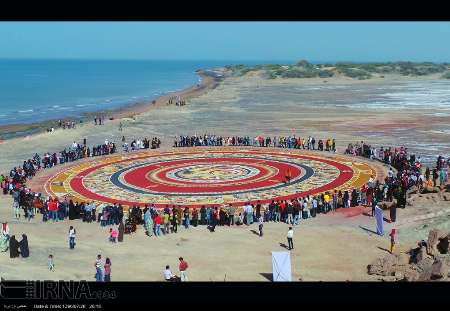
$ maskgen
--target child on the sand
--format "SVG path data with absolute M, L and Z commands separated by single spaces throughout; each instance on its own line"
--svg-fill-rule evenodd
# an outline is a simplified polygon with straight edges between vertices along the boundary
M 396 240 L 397 238 L 397 234 L 396 229 L 392 229 L 391 233 L 389 235 L 391 238 L 390 253 L 393 254 L 395 247 Z
M 118 235 L 118 233 L 117 229 L 110 228 L 110 242 L 115 243 L 116 243 Z
M 259 236 L 262 237 L 263 235 L 263 218 L 261 215 L 259 218 Z
M 48 257 L 48 267 L 50 271 L 54 271 L 55 268 L 53 259 L 53 255 L 51 253 Z

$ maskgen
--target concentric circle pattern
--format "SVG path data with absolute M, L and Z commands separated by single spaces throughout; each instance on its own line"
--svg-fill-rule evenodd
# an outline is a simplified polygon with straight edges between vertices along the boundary
M 366 164 L 344 157 L 328 157 L 324 154 L 305 154 L 276 149 L 240 149 L 223 148 L 219 149 L 193 149 L 188 151 L 158 152 L 144 152 L 100 158 L 71 167 L 50 178 L 45 185 L 46 192 L 53 196 L 62 196 L 67 194 L 79 201 L 94 201 L 106 203 L 119 203 L 128 206 L 154 203 L 158 208 L 167 205 L 179 205 L 191 207 L 199 207 L 203 205 L 220 205 L 226 203 L 242 205 L 249 201 L 269 202 L 274 199 L 287 199 L 320 193 L 336 189 L 349 190 L 355 187 L 359 187 L 369 179 L 370 175 L 376 175 L 376 171 Z

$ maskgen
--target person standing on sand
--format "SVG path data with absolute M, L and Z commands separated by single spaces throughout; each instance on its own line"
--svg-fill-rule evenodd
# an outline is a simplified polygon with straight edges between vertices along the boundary
M 228 225 L 230 226 L 234 225 L 234 219 L 236 211 L 236 208 L 231 205 L 233 204 L 229 204 L 228 210 L 227 210 L 229 218 L 229 221 Z
M 151 212 L 148 208 L 144 214 L 144 224 L 145 232 L 148 236 L 152 236 L 153 232 L 153 222 Z
M 24 258 L 30 257 L 29 256 L 29 249 L 28 242 L 26 234 L 22 234 L 22 239 L 19 243 L 20 251 L 20 255 Z
M 391 204 L 390 209 L 390 220 L 391 222 L 395 222 L 396 220 L 396 208 L 397 208 L 396 204 Z
M 106 258 L 106 259 L 104 267 L 104 282 L 111 282 L 111 262 L 110 258 Z
M 375 213 L 376 224 L 377 234 L 381 236 L 385 235 L 384 234 L 383 218 L 383 212 L 381 208 L 377 205 L 376 204 L 374 215 Z
M 124 232 L 124 228 L 125 230 L 124 225 L 122 221 L 119 223 L 118 230 L 118 242 L 123 242 Z
M 9 241 L 10 234 L 9 234 L 10 232 L 8 222 L 4 222 L 3 224 L 2 222 L 2 229 L 1 234 L 6 236 L 6 237 Z
M 101 255 L 99 254 L 96 259 L 95 264 L 96 272 L 95 276 L 96 282 L 101 282 L 103 281 L 103 277 L 102 264 Z
M 73 226 L 70 226 L 69 231 L 69 245 L 70 249 L 74 249 L 75 245 L 76 230 L 75 229 Z
M 164 234 L 170 234 L 170 217 L 169 213 L 164 213 L 162 217 L 163 222 L 164 226 Z
M 10 239 L 9 240 L 9 246 L 10 254 L 10 258 L 14 258 L 19 257 L 19 242 L 15 239 L 15 235 L 12 235 Z
M 180 264 L 179 265 L 180 277 L 182 282 L 188 281 L 187 272 L 186 272 L 188 267 L 188 263 L 185 261 L 184 261 L 183 257 L 179 257 Z
M 287 233 L 288 246 L 288 250 L 290 250 L 294 249 L 293 242 L 293 231 L 292 227 L 289 227 L 289 229 Z
M 259 220 L 259 236 L 262 237 L 263 235 L 263 224 L 264 220 L 262 215 L 260 215 Z
M 390 252 L 392 255 L 394 251 L 397 238 L 397 232 L 395 228 L 394 227 L 389 235 L 391 238 Z
M 159 214 L 160 213 L 157 213 L 154 219 L 154 224 L 155 230 L 154 228 L 155 236 L 157 237 L 161 236 L 161 229 L 160 231 L 161 223 L 161 218 Z
M 374 196 L 372 200 L 370 201 L 372 201 L 371 205 L 372 203 L 372 207 L 371 214 L 373 218 L 375 215 L 375 210 L 377 206 L 377 202 L 375 197 Z
M 14 211 L 14 216 L 16 219 L 20 219 L 20 210 L 19 201 L 15 199 L 14 198 L 12 206 Z
M 172 213 L 171 225 L 172 223 L 172 231 L 173 233 L 177 233 L 177 227 L 178 221 L 177 217 L 179 216 L 177 214 L 174 210 Z
M 48 257 L 48 266 L 49 270 L 54 272 L 55 271 L 55 267 L 53 259 L 53 255 L 51 253 Z

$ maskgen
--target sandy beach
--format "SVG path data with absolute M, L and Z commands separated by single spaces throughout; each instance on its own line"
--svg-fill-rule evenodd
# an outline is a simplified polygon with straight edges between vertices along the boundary
M 129 142 L 136 138 L 159 136 L 162 142 L 162 150 L 171 150 L 175 135 L 212 133 L 218 135 L 314 136 L 318 138 L 336 138 L 339 153 L 343 152 L 347 144 L 363 140 L 379 146 L 392 146 L 405 145 L 414 151 L 425 153 L 434 146 L 448 157 L 450 150 L 448 127 L 450 116 L 435 107 L 406 109 L 402 107 L 372 108 L 336 104 L 336 100 L 361 102 L 385 86 L 409 84 L 412 79 L 398 76 L 388 76 L 361 81 L 343 77 L 320 79 L 281 79 L 269 80 L 252 73 L 243 77 L 228 77 L 221 81 L 204 74 L 202 84 L 179 93 L 187 102 L 186 106 L 166 105 L 167 97 L 159 98 L 156 102 L 133 106 L 113 114 L 114 120 L 106 120 L 105 125 L 96 126 L 91 122 L 85 122 L 74 129 L 42 133 L 5 140 L 0 145 L 0 172 L 7 172 L 36 153 L 57 152 L 86 137 L 88 145 L 103 143 L 105 139 L 119 143 L 122 136 Z M 0 260 L 2 277 L 9 279 L 55 279 L 94 280 L 94 257 L 99 253 L 112 259 L 112 280 L 160 281 L 165 264 L 169 264 L 176 271 L 178 257 L 183 256 L 190 264 L 189 279 L 195 281 L 267 281 L 271 274 L 271 251 L 283 250 L 288 224 L 269 223 L 264 226 L 265 234 L 262 239 L 252 232 L 258 226 L 220 227 L 212 234 L 204 227 L 193 228 L 157 239 L 146 237 L 141 226 L 133 236 L 125 236 L 125 242 L 113 245 L 107 241 L 108 232 L 97 224 L 87 224 L 80 221 L 65 221 L 54 224 L 41 222 L 40 216 L 29 223 L 23 219 L 18 221 L 12 219 L 11 197 L 0 195 L 0 219 L 10 221 L 11 233 L 17 236 L 27 232 L 32 257 L 25 259 L 10 259 L 7 253 L 1 253 Z M 295 249 L 292 254 L 293 279 L 307 281 L 375 281 L 379 278 L 367 275 L 367 266 L 374 258 L 384 255 L 389 245 L 388 238 L 374 235 L 375 226 L 374 219 L 365 214 L 370 210 L 358 209 L 353 211 L 341 211 L 308 220 L 294 229 Z M 429 225 L 450 229 L 448 202 L 434 201 L 432 197 L 423 196 L 412 206 L 398 212 L 400 236 L 399 251 L 405 250 L 427 236 L 427 229 Z M 74 225 L 78 233 L 78 242 L 75 251 L 69 250 L 66 236 L 69 225 Z M 55 256 L 56 272 L 49 272 L 46 265 L 47 256 L 51 253 Z M 435 76 L 414 79 L 414 81 L 435 81 Z M 123 132 L 119 131 L 119 122 L 123 123 Z
M 379 89 L 396 85 L 403 87 L 409 83 L 437 81 L 438 75 L 411 78 L 397 75 L 387 75 L 366 80 L 359 80 L 345 77 L 298 79 L 266 79 L 252 72 L 243 77 L 227 77 L 222 83 L 210 76 L 203 75 L 203 84 L 199 87 L 194 86 L 177 94 L 187 99 L 187 105 L 180 107 L 174 105 L 166 106 L 167 96 L 157 99 L 155 104 L 149 103 L 127 107 L 120 111 L 113 112 L 114 121 L 107 120 L 104 126 L 94 126 L 92 121 L 77 125 L 77 129 L 57 130 L 52 133 L 42 133 L 6 140 L 1 144 L 0 153 L 1 158 L 0 169 L 5 171 L 27 159 L 35 152 L 59 151 L 65 148 L 72 142 L 86 138 L 88 145 L 99 144 L 106 140 L 119 142 L 123 134 L 129 143 L 134 139 L 146 137 L 160 137 L 163 149 L 172 147 L 175 136 L 207 133 L 219 135 L 314 136 L 318 138 L 335 137 L 339 151 L 343 151 L 349 143 L 354 143 L 362 140 L 377 146 L 404 146 L 421 155 L 425 162 L 434 161 L 438 153 L 445 155 L 450 153 L 449 136 L 450 113 L 433 105 L 406 108 L 393 104 L 387 107 L 357 104 L 364 103 L 372 96 L 378 96 Z M 123 123 L 123 132 L 119 132 L 119 123 Z
M 186 230 L 182 227 L 177 234 L 170 234 L 161 238 L 147 237 L 141 226 L 134 235 L 126 235 L 123 243 L 111 244 L 108 240 L 108 227 L 102 228 L 96 223 L 84 223 L 78 220 L 54 223 L 43 223 L 39 217 L 29 223 L 25 220 L 11 220 L 10 199 L 0 196 L 0 218 L 9 220 L 12 235 L 20 236 L 23 232 L 28 235 L 31 256 L 26 259 L 10 259 L 7 253 L 2 253 L 0 257 L 3 278 L 10 279 L 94 280 L 94 272 L 93 263 L 97 254 L 102 254 L 104 258 L 110 257 L 112 261 L 112 281 L 161 281 L 163 268 L 168 263 L 177 274 L 177 257 L 182 256 L 190 263 L 189 279 L 193 281 L 270 281 L 272 272 L 271 251 L 285 251 L 287 224 L 282 223 L 266 223 L 264 227 L 264 236 L 261 238 L 253 232 L 258 230 L 257 225 L 233 227 L 217 227 L 216 232 L 212 233 L 203 226 Z M 334 214 L 321 215 L 303 222 L 294 229 L 294 240 L 295 248 L 291 255 L 293 274 L 293 281 L 378 281 L 380 277 L 367 275 L 367 265 L 375 258 L 386 255 L 389 248 L 388 238 L 375 235 L 375 220 L 368 216 L 370 208 L 347 211 L 340 210 Z M 402 220 L 402 224 L 396 224 L 400 231 L 400 240 L 397 251 L 406 251 L 418 241 L 427 237 L 429 226 L 449 230 L 449 222 L 441 218 L 450 214 L 448 203 L 435 203 L 430 206 L 429 199 L 425 198 L 415 206 L 398 212 L 398 218 Z M 77 234 L 77 246 L 73 251 L 68 248 L 67 231 L 70 225 L 76 226 Z M 51 273 L 47 267 L 47 254 L 54 254 L 56 271 Z M 426 217 L 418 221 L 418 214 Z M 435 216 L 439 210 L 441 217 Z M 386 230 L 391 229 L 388 223 Z

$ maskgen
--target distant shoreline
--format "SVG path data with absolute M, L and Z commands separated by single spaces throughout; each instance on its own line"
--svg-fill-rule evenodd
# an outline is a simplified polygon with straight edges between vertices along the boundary
M 208 90 L 216 87 L 224 77 L 213 70 L 200 69 L 195 72 L 201 79 L 200 83 L 179 91 L 160 96 L 151 101 L 132 103 L 115 109 L 85 112 L 79 117 L 72 118 L 69 116 L 63 118 L 53 119 L 32 123 L 15 124 L 7 125 L 0 125 L 0 141 L 5 140 L 33 135 L 45 132 L 52 127 L 58 129 L 57 125 L 59 120 L 68 120 L 75 121 L 77 126 L 81 126 L 88 122 L 93 122 L 94 116 L 105 116 L 105 122 L 109 122 L 110 118 L 116 119 L 129 118 L 147 111 L 153 108 L 163 106 L 166 104 L 170 97 L 179 96 L 186 100 L 200 95 Z

